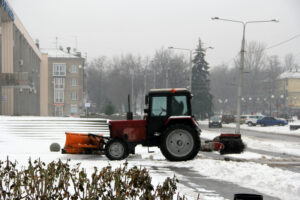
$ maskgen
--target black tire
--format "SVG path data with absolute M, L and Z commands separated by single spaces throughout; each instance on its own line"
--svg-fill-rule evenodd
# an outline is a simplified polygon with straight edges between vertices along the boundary
M 162 153 L 168 160 L 173 161 L 184 161 L 193 159 L 198 153 L 200 149 L 200 138 L 198 132 L 193 128 L 189 126 L 182 124 L 176 124 L 178 125 L 173 125 L 167 128 L 163 133 L 160 148 Z
M 262 123 L 261 126 L 264 127 L 266 125 Z
M 105 147 L 105 155 L 106 155 L 108 159 L 113 160 L 121 160 L 127 158 L 129 154 L 129 149 L 127 144 L 123 141 L 119 139 L 112 139 L 108 141 Z
M 50 151 L 53 152 L 59 152 L 61 148 L 59 144 L 57 143 L 52 143 L 50 146 Z
M 279 126 L 283 126 L 283 124 L 281 123 L 279 123 Z
M 249 125 L 247 126 L 253 126 L 253 123 L 251 122 L 246 123 Z

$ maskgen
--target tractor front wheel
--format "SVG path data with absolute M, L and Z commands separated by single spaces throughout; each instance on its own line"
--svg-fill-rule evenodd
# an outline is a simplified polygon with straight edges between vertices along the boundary
M 108 141 L 105 148 L 105 153 L 108 159 L 109 158 L 111 160 L 121 160 L 126 158 L 127 156 L 128 158 L 129 152 L 128 145 L 123 141 L 119 139 L 113 139 L 109 141 Z
M 197 131 L 193 128 L 189 126 L 181 124 L 176 124 L 178 125 L 173 125 L 166 129 L 163 134 L 162 137 L 160 148 L 162 153 L 168 160 L 173 161 L 183 161 L 192 159 L 196 156 L 199 151 L 200 147 L 200 138 Z

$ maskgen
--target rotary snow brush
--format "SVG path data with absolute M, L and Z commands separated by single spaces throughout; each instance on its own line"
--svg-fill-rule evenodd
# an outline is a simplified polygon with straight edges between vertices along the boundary
M 241 138 L 241 134 L 221 134 L 221 135 L 215 138 L 214 138 L 213 142 L 219 142 L 223 145 L 221 149 L 220 150 L 220 154 L 224 155 L 225 154 L 237 154 L 241 153 L 245 150 L 246 146 L 243 142 Z

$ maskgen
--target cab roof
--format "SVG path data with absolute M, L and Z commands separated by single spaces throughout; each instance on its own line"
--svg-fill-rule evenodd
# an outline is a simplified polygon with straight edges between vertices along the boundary
M 190 95 L 190 91 L 185 88 L 163 88 L 159 89 L 151 89 L 149 90 L 149 94 L 163 94 L 176 93 L 174 94 L 179 93 L 189 93 Z

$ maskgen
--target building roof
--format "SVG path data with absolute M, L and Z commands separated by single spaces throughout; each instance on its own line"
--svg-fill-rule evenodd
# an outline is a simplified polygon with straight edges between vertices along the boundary
M 48 54 L 48 57 L 61 58 L 81 58 L 81 56 L 76 53 L 68 53 L 62 50 L 58 49 L 41 49 L 41 52 L 44 53 Z
M 278 79 L 287 79 L 285 78 L 294 79 L 300 79 L 300 71 L 294 70 L 292 71 L 287 71 L 285 72 L 280 75 L 279 75 Z

